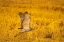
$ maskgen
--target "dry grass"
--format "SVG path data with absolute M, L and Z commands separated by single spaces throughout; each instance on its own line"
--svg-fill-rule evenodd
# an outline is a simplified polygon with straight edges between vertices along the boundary
M 64 8 L 63 3 L 64 1 L 63 0 L 59 2 L 61 3 L 58 2 L 60 1 L 55 0 L 57 1 L 43 0 L 45 1 L 39 0 L 41 1 L 35 0 L 30 1 L 28 0 L 29 1 L 24 0 L 22 3 L 22 1 L 18 1 L 18 2 L 14 0 L 15 1 L 5 1 L 7 0 L 4 1 L 0 0 L 0 42 L 63 42 L 64 40 Z M 18 15 L 19 12 L 23 12 L 23 14 L 26 10 L 27 11 L 29 12 L 31 16 L 31 20 L 30 27 L 33 28 L 34 28 L 34 30 L 29 32 L 26 32 L 21 34 L 21 33 L 17 36 L 15 38 L 14 36 L 20 32 L 22 32 L 22 31 L 17 28 L 20 28 L 22 26 L 20 24 L 21 20 L 20 22 L 20 17 Z

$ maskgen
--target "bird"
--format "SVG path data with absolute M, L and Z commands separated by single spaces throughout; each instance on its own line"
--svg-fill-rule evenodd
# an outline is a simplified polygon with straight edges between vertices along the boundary
M 19 12 L 19 14 L 18 14 L 20 17 L 22 21 L 21 20 L 22 26 L 21 24 L 22 29 L 21 27 L 22 32 L 25 32 L 33 30 L 33 28 L 30 28 L 30 24 L 31 18 L 28 12 L 23 12 L 25 13 Z

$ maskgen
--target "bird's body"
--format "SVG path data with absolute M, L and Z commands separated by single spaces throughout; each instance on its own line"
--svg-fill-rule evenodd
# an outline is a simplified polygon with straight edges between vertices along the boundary
M 22 26 L 22 30 L 23 32 L 32 30 L 32 28 L 30 28 L 30 19 L 31 19 L 29 14 L 26 12 L 23 14 L 19 14 L 20 16 L 22 25 L 20 26 Z
M 23 30 L 25 31 L 29 31 L 30 29 L 30 15 L 29 14 L 25 14 L 24 17 L 24 19 L 22 21 Z

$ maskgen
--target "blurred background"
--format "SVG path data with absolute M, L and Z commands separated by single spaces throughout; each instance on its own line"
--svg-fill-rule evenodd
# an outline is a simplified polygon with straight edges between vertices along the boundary
M 64 42 L 64 0 L 0 0 L 0 42 Z M 25 12 L 27 11 L 31 16 L 31 20 L 30 25 L 31 28 L 34 28 L 34 30 L 27 32 L 21 34 L 21 33 L 18 35 L 17 34 L 20 32 L 21 32 L 23 31 L 21 30 L 17 29 L 21 27 L 21 19 L 18 14 L 20 12 L 24 13 Z M 17 35 L 18 36 L 14 37 L 16 35 Z

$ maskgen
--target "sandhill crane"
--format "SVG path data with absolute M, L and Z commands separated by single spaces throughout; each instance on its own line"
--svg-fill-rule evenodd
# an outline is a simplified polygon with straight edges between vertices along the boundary
M 21 27 L 22 25 L 22 32 L 30 31 L 34 29 L 32 28 L 30 28 L 30 19 L 31 19 L 29 14 L 28 13 L 28 12 L 23 13 L 21 12 L 20 11 L 18 15 L 20 16 L 20 17 L 22 21 L 21 20 L 22 24 Z

